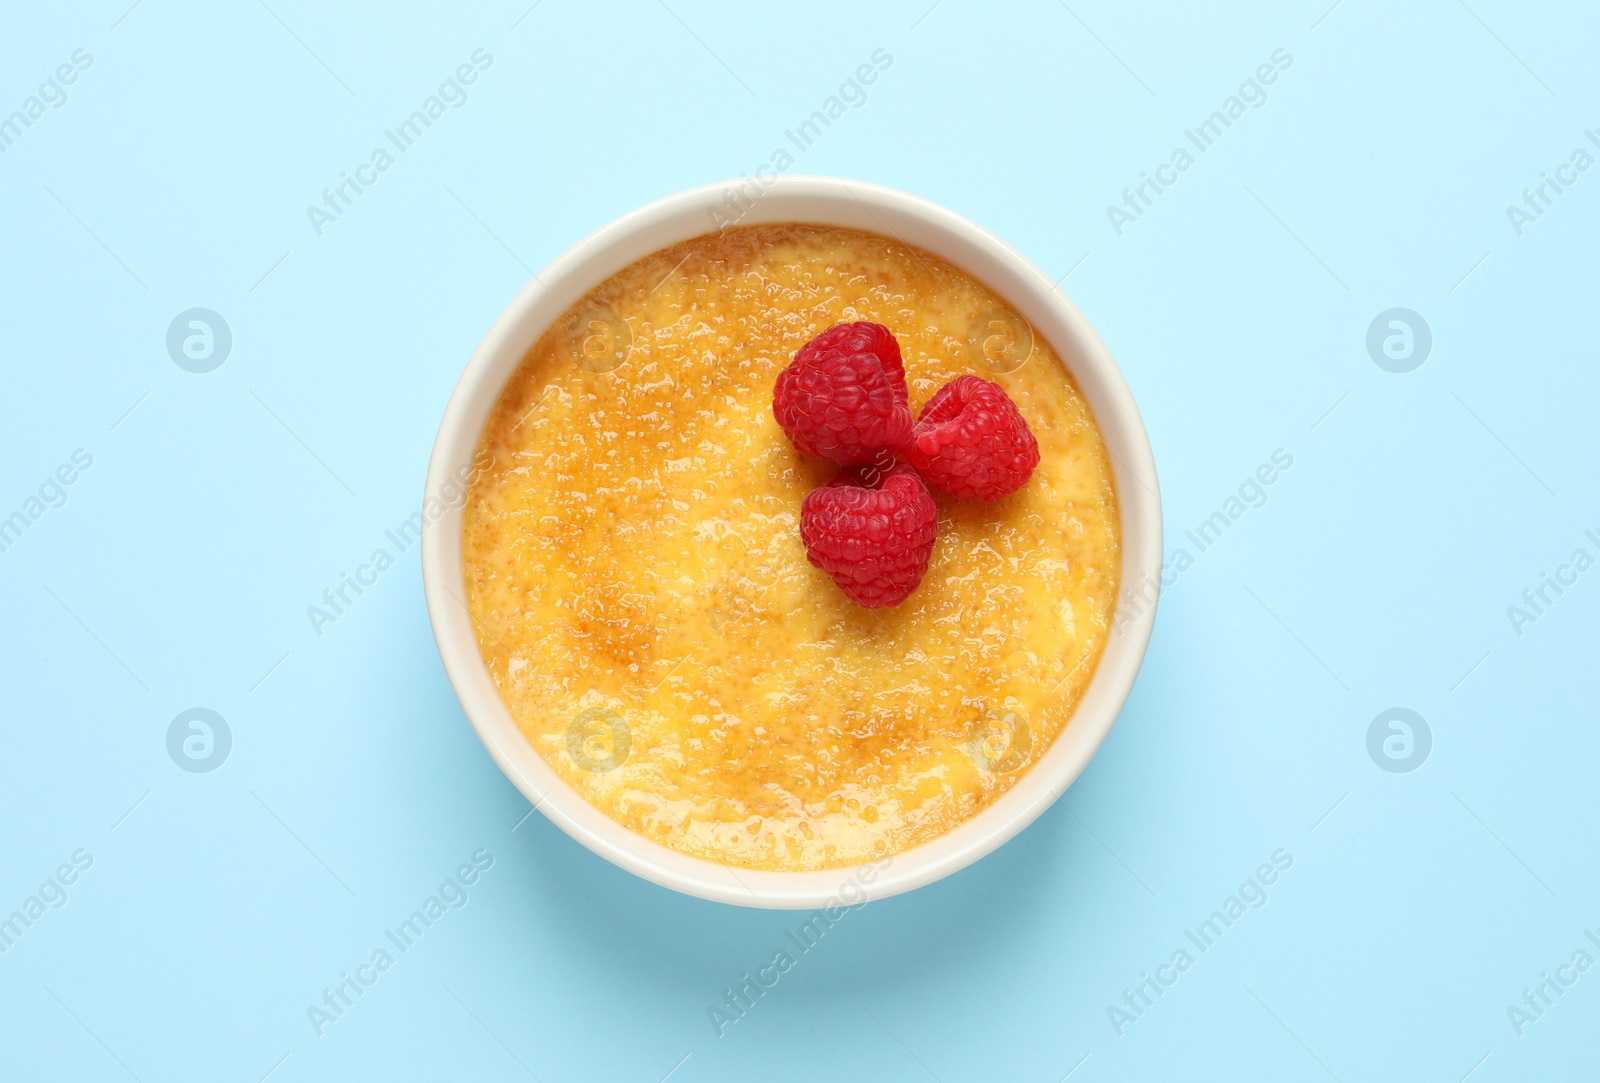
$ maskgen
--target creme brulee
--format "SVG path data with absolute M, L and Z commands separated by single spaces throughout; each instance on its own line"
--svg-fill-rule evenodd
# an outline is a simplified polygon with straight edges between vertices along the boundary
M 880 236 L 825 227 L 779 226 L 729 230 L 672 246 L 621 270 L 566 313 L 529 352 L 503 392 L 482 434 L 463 525 L 466 596 L 483 659 L 514 720 L 550 766 L 610 818 L 673 849 L 736 866 L 773 870 L 819 870 L 884 857 L 941 834 L 988 806 L 1049 749 L 1091 680 L 1112 621 L 1120 566 L 1118 510 L 1107 453 L 1088 406 L 1051 349 L 996 295 L 940 258 Z M 839 469 L 796 453 L 771 414 L 774 379 L 806 341 L 833 324 L 860 319 L 885 324 L 900 340 L 913 413 L 947 381 L 969 371 L 1002 384 L 1040 443 L 1041 463 L 1024 488 L 995 505 L 935 495 L 941 518 L 930 566 L 919 588 L 895 609 L 863 610 L 806 559 L 797 526 L 802 498 Z

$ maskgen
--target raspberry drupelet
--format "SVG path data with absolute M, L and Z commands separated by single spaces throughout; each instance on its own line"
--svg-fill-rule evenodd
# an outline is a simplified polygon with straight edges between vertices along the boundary
M 778 423 L 800 452 L 848 466 L 873 462 L 882 448 L 897 452 L 910 436 L 914 421 L 908 405 L 907 387 L 898 342 L 890 331 L 878 323 L 860 322 L 836 325 L 810 340 L 775 381 L 773 409 Z
M 1040 460 L 1038 445 L 1019 410 L 1000 385 L 969 374 L 958 377 L 940 389 L 913 420 L 898 340 L 886 327 L 865 321 L 832 326 L 808 342 L 775 381 L 773 407 L 776 420 L 800 452 L 851 467 L 803 499 L 799 529 L 810 562 L 828 573 L 849 598 L 868 609 L 898 605 L 918 586 L 928 566 L 937 529 L 935 507 L 928 485 L 956 497 L 996 501 L 1023 487 Z
M 925 404 L 904 455 L 929 485 L 953 496 L 996 501 L 1023 487 L 1040 460 L 1038 444 L 1012 400 L 998 384 L 972 375 L 963 375 L 945 385 Z
M 936 506 L 915 469 L 899 463 L 883 474 L 871 468 L 848 470 L 806 496 L 801 508 L 800 531 L 809 561 L 828 573 L 848 597 L 868 609 L 899 605 L 917 586 L 928 568 L 936 532 Z

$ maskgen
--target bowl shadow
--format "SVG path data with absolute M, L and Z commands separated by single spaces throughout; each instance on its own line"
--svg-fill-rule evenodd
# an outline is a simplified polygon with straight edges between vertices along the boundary
M 615 867 L 571 839 L 541 816 L 530 817 L 518 844 L 535 869 L 530 885 L 547 917 L 555 919 L 583 949 L 585 963 L 607 980 L 646 985 L 666 997 L 695 996 L 697 1005 L 720 1003 L 725 990 L 770 965 L 781 951 L 809 975 L 806 981 L 785 983 L 825 998 L 849 996 L 844 986 L 888 992 L 928 985 L 994 957 L 1009 957 L 1042 937 L 1038 924 L 1049 921 L 1053 938 L 1080 913 L 1072 870 L 1094 862 L 1093 842 L 1059 801 L 1024 831 L 983 859 L 939 881 L 902 894 L 848 908 L 831 919 L 821 910 L 764 910 L 704 901 L 660 887 Z

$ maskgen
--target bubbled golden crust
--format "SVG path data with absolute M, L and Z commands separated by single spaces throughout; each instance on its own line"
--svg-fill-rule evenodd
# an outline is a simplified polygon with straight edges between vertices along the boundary
M 1117 505 L 1106 450 L 1085 401 L 1042 339 L 1022 366 L 999 375 L 975 364 L 968 332 L 999 312 L 998 330 L 1021 322 L 992 292 L 936 257 L 881 236 L 809 226 L 770 226 L 700 237 L 646 257 L 600 285 L 542 336 L 506 387 L 484 431 L 464 517 L 465 596 L 489 673 L 524 735 L 559 774 L 617 822 L 679 851 L 744 867 L 779 870 L 825 869 L 897 852 L 944 832 L 987 806 L 1035 762 L 1066 723 L 1092 675 L 1111 625 L 1120 564 Z M 884 323 L 899 337 L 914 410 L 953 377 L 972 372 L 1002 384 L 1039 440 L 1041 463 L 1024 489 L 993 505 L 939 498 L 939 534 L 923 584 L 895 610 L 860 609 L 807 561 L 796 528 L 802 498 L 837 469 L 795 453 L 771 415 L 773 380 L 805 342 L 828 326 L 853 319 Z

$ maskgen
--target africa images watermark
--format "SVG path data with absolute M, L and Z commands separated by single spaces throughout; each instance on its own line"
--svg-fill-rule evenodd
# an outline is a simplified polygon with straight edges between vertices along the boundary
M 393 955 L 385 945 L 374 949 L 368 962 L 355 967 L 355 976 L 341 970 L 339 982 L 323 990 L 321 1005 L 308 1005 L 306 1015 L 317 1037 L 321 1037 L 329 1026 L 343 1017 L 350 1007 L 387 972 L 394 966 L 398 958 L 413 947 L 450 912 L 464 908 L 471 899 L 467 888 L 477 883 L 481 875 L 493 867 L 496 859 L 487 849 L 478 849 L 440 885 L 435 894 L 427 897 L 415 911 L 393 929 L 385 929 L 383 935 L 395 950 Z
M 1569 161 L 1555 167 L 1549 172 L 1541 171 L 1542 180 L 1538 185 L 1522 190 L 1522 207 L 1510 203 L 1505 209 L 1511 226 L 1518 237 L 1523 236 L 1528 226 L 1537 221 L 1554 206 L 1556 199 L 1578 183 L 1580 176 L 1595 165 L 1596 159 L 1586 147 L 1580 146 L 1571 153 Z M 1600 150 L 1600 129 L 1587 129 L 1581 135 Z
M 1143 1017 L 1159 998 L 1196 964 L 1198 956 L 1207 952 L 1251 910 L 1263 908 L 1269 902 L 1266 887 L 1276 884 L 1282 873 L 1293 867 L 1295 857 L 1282 847 L 1270 854 L 1269 863 L 1263 863 L 1208 918 L 1193 929 L 1184 929 L 1184 935 L 1197 952 L 1192 955 L 1186 946 L 1174 950 L 1169 961 L 1156 967 L 1154 976 L 1141 970 L 1139 983 L 1123 990 L 1121 1005 L 1111 1004 L 1105 1009 L 1109 1023 L 1118 1037 L 1123 1036 L 1129 1026 Z
M 219 313 L 205 307 L 194 307 L 178 313 L 169 324 L 165 339 L 168 355 L 179 368 L 194 374 L 206 374 L 214 371 L 226 361 L 231 353 L 233 338 L 230 326 Z
M 1425 718 L 1415 711 L 1405 707 L 1392 707 L 1381 712 L 1373 718 L 1366 733 L 1366 747 L 1370 758 L 1376 766 L 1393 774 L 1409 774 L 1426 763 L 1433 745 L 1432 730 Z
M 169 757 L 177 767 L 192 774 L 208 774 L 218 769 L 226 762 L 233 747 L 232 730 L 223 716 L 210 708 L 194 707 L 181 712 L 173 718 L 167 730 L 165 742 Z
M 48 108 L 59 109 L 68 102 L 66 87 L 75 84 L 81 73 L 88 70 L 94 63 L 94 57 L 82 48 L 78 48 L 69 56 L 70 63 L 62 63 L 37 88 L 36 93 L 25 98 L 20 107 L 0 121 L 0 153 L 6 153 L 34 123 L 45 116 Z
M 1200 155 L 1212 148 L 1231 127 L 1251 109 L 1263 108 L 1270 99 L 1265 88 L 1275 84 L 1283 73 L 1293 66 L 1294 58 L 1284 48 L 1278 48 L 1269 57 L 1271 63 L 1262 63 L 1221 106 L 1192 130 L 1185 129 L 1184 136 Z M 1153 175 L 1141 171 L 1139 185 L 1123 189 L 1123 206 L 1107 205 L 1106 212 L 1115 236 L 1122 237 L 1127 226 L 1138 220 L 1154 205 L 1155 199 L 1176 184 L 1180 177 L 1196 164 L 1198 158 L 1181 144 L 1172 151 L 1168 162 L 1154 168 Z
M 1507 607 L 1506 614 L 1512 629 L 1519 638 L 1523 636 L 1525 627 L 1535 623 L 1552 609 L 1564 594 L 1578 583 L 1580 576 L 1595 565 L 1596 561 L 1586 548 L 1580 546 L 1574 550 L 1568 561 L 1556 567 L 1554 575 L 1541 571 L 1539 583 L 1522 591 L 1521 602 Z M 1585 531 L 1584 538 L 1600 552 L 1600 536 L 1592 529 Z
M 872 883 L 894 863 L 891 856 L 877 862 L 868 862 L 853 870 L 840 887 L 837 894 L 795 930 L 784 932 L 789 945 L 775 951 L 770 962 L 758 968 L 754 977 L 747 971 L 742 974 L 740 982 L 724 991 L 723 1004 L 707 1006 L 708 1019 L 719 1037 L 724 1036 L 730 1026 L 742 1019 L 767 992 L 776 987 L 782 976 L 796 965 L 797 960 L 819 944 L 823 937 L 834 928 L 846 913 L 864 908 L 868 902 L 864 885 Z
M 43 480 L 34 493 L 24 499 L 18 510 L 0 518 L 0 553 L 8 552 L 30 528 L 50 511 L 64 506 L 70 498 L 67 489 L 94 464 L 93 454 L 80 447 L 71 454 L 69 461 L 63 462 Z
M 461 467 L 440 486 L 439 492 L 428 497 L 419 511 L 385 532 L 385 537 L 395 550 L 392 555 L 386 546 L 379 546 L 352 572 L 342 572 L 337 584 L 322 591 L 321 605 L 314 604 L 307 607 L 306 614 L 315 634 L 320 638 L 324 628 L 340 619 L 378 581 L 380 576 L 395 565 L 397 555 L 404 553 L 420 540 L 423 534 L 449 511 L 464 506 L 471 484 L 494 462 L 492 453 L 480 449 L 472 463 Z
M 1278 448 L 1239 484 L 1235 492 L 1224 500 L 1221 506 L 1193 528 L 1184 530 L 1184 535 L 1194 547 L 1194 553 L 1181 546 L 1171 553 L 1163 564 L 1158 582 L 1147 574 L 1138 582 L 1124 587 L 1115 619 L 1114 631 L 1119 635 L 1141 617 L 1157 600 L 1161 591 L 1173 587 L 1182 574 L 1194 566 L 1198 557 L 1215 545 L 1232 525 L 1242 519 L 1248 511 L 1264 507 L 1269 501 L 1269 488 L 1294 465 L 1294 456 L 1283 448 Z
M 69 862 L 61 865 L 39 885 L 36 891 L 8 916 L 0 920 L 0 954 L 5 954 L 38 922 L 46 916 L 50 910 L 65 907 L 68 901 L 67 887 L 76 883 L 80 875 L 94 865 L 94 856 L 82 847 L 70 854 Z
M 471 63 L 461 63 L 417 109 L 392 129 L 386 129 L 383 134 L 396 153 L 404 155 L 450 109 L 459 109 L 467 103 L 468 95 L 465 88 L 477 82 L 481 73 L 493 65 L 494 57 L 480 47 L 469 56 Z M 371 152 L 370 160 L 357 166 L 349 173 L 341 172 L 341 181 L 331 188 L 323 188 L 323 206 L 313 204 L 306 206 L 306 214 L 316 236 L 322 236 L 327 226 L 341 218 L 354 204 L 356 198 L 374 185 L 398 160 L 387 147 L 380 145 Z
M 707 209 L 714 229 L 721 231 L 737 225 L 776 176 L 786 173 L 796 164 L 798 157 L 808 149 L 849 110 L 864 106 L 869 98 L 865 87 L 874 84 L 882 73 L 892 66 L 894 59 L 886 48 L 878 48 L 838 88 L 836 94 L 828 96 L 820 107 L 793 129 L 783 133 L 795 149 L 792 155 L 784 145 L 774 149 L 768 160 L 758 165 L 749 175 L 741 173 L 741 184 L 724 192 L 724 201 Z
M 795 929 L 784 931 L 788 944 L 774 952 L 771 962 L 758 968 L 753 976 L 746 970 L 738 984 L 724 990 L 723 1004 L 707 1006 L 708 1018 L 721 1038 L 732 1024 L 739 1022 L 768 991 L 833 929 L 845 914 L 865 907 L 868 901 L 865 886 L 873 883 L 895 862 L 892 855 L 877 861 L 869 861 L 852 870 L 834 896 Z M 1030 725 L 1020 703 L 1009 698 L 1003 706 L 993 707 L 972 721 L 962 747 L 980 770 L 1000 774 L 1012 773 L 1029 763 L 1033 745 Z M 573 758 L 587 767 L 574 749 Z M 573 739 L 569 729 L 569 749 Z
M 1540 980 L 1530 989 L 1524 988 L 1520 1006 L 1511 1003 L 1506 1009 L 1508 1020 L 1518 1038 L 1522 1037 L 1528 1027 L 1542 1018 L 1546 1012 L 1556 1004 L 1555 998 L 1564 996 L 1567 990 L 1595 965 L 1595 958 L 1582 946 L 1572 951 L 1568 961 L 1556 967 L 1553 977 L 1548 971 L 1541 971 Z M 1584 929 L 1582 934 L 1599 950 L 1600 939 L 1595 930 Z

